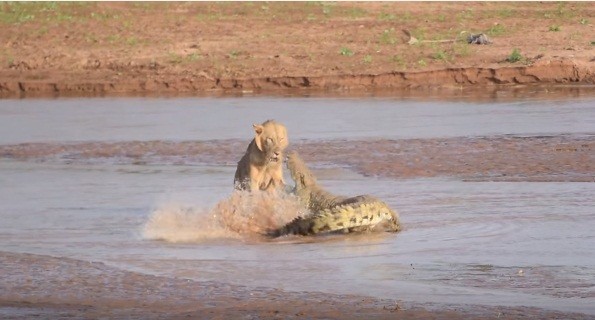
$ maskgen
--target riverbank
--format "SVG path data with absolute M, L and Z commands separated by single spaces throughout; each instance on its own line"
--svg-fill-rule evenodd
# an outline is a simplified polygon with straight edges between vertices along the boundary
M 179 94 L 218 94 L 222 92 L 273 92 L 283 90 L 338 92 L 354 90 L 424 90 L 436 88 L 488 87 L 533 84 L 595 84 L 593 45 L 595 10 L 586 3 L 487 2 L 475 3 L 325 3 L 226 3 L 175 3 L 101 3 L 1 3 L 0 22 L 5 30 L 0 37 L 0 94 L 4 96 L 54 95 Z M 485 33 L 493 43 L 486 45 L 466 44 L 466 36 L 477 33 Z

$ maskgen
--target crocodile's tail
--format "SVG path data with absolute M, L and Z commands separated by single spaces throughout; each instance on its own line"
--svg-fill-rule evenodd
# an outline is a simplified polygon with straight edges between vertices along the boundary
M 314 225 L 315 220 L 310 216 L 305 217 L 298 217 L 294 219 L 290 222 L 283 226 L 279 228 L 271 230 L 266 233 L 266 236 L 273 238 L 276 238 L 281 236 L 293 234 L 294 235 L 308 235 L 314 233 L 312 229 Z

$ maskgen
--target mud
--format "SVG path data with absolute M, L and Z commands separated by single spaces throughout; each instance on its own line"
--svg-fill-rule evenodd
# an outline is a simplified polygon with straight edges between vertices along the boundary
M 483 319 L 541 319 L 545 318 L 588 319 L 586 315 L 550 312 L 528 308 L 501 308 L 479 307 L 472 311 L 461 312 L 454 308 L 429 311 L 397 301 L 377 299 L 363 296 L 324 294 L 312 292 L 294 293 L 268 288 L 251 288 L 211 282 L 200 282 L 187 279 L 153 276 L 119 270 L 99 262 L 77 260 L 36 255 L 0 252 L 0 262 L 3 267 L 3 279 L 0 283 L 0 313 L 3 319 L 20 319 L 24 317 L 36 317 L 41 315 L 55 319 L 89 318 L 168 319 L 194 318 L 227 319 L 251 318 L 256 319 L 384 319 L 397 317 L 401 319 L 459 319 L 463 317 L 479 317 Z
M 308 163 L 320 165 L 331 163 L 336 166 L 349 167 L 364 175 L 402 179 L 439 176 L 478 181 L 595 181 L 595 137 L 589 134 L 580 135 L 576 134 L 568 135 L 561 134 L 549 136 L 509 136 L 461 137 L 434 139 L 375 140 L 325 141 L 299 141 L 292 144 L 291 148 L 297 150 Z M 32 143 L 0 146 L 0 158 L 9 159 L 71 163 L 105 162 L 142 165 L 167 163 L 179 165 L 222 164 L 234 166 L 245 142 L 236 140 L 217 141 L 187 141 L 183 142 L 163 141 L 131 142 Z
M 594 84 L 595 78 L 592 34 L 595 12 L 588 2 L 538 3 L 525 2 L 519 3 L 359 3 L 355 2 L 323 3 L 104 3 L 6 3 L 1 5 L 0 64 L 0 94 L 5 96 L 64 95 L 87 96 L 125 94 L 214 94 L 222 92 L 275 92 L 288 90 L 333 92 L 367 90 L 426 90 L 430 88 L 488 87 L 533 84 Z M 467 34 L 485 32 L 494 42 L 489 45 L 466 45 Z M 405 30 L 420 40 L 418 44 L 410 45 Z

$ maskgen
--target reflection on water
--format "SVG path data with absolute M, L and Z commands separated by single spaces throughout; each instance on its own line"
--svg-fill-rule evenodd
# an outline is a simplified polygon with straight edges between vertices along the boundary
M 365 177 L 329 162 L 315 168 L 321 184 L 334 192 L 348 195 L 373 194 L 399 211 L 404 230 L 398 234 L 334 235 L 316 238 L 289 237 L 273 240 L 258 238 L 257 231 L 297 215 L 290 198 L 274 201 L 243 198 L 232 194 L 234 165 L 188 163 L 169 158 L 147 164 L 114 161 L 119 151 L 105 158 L 98 156 L 87 162 L 53 162 L 43 158 L 30 160 L 0 159 L 0 251 L 38 254 L 101 262 L 124 269 L 155 275 L 288 290 L 369 295 L 388 299 L 461 304 L 528 306 L 595 314 L 595 259 L 593 226 L 595 222 L 595 183 L 560 182 L 464 182 L 445 175 L 441 178 L 394 179 Z M 124 141 L 113 146 L 139 145 L 139 141 L 236 139 L 225 147 L 237 147 L 240 141 L 249 141 L 251 123 L 274 117 L 287 125 L 294 140 L 367 138 L 371 141 L 387 138 L 465 136 L 500 134 L 583 133 L 592 138 L 595 110 L 592 100 L 474 104 L 351 99 L 337 100 L 313 99 L 254 99 L 182 99 L 0 100 L 0 144 L 43 141 L 65 143 L 77 140 L 112 141 Z M 359 157 L 355 165 L 364 165 L 367 157 Z M 276 221 L 263 220 L 271 211 Z
M 10 100 L 0 100 L 0 144 L 11 144 L 27 142 L 107 141 L 191 140 L 244 139 L 252 135 L 251 123 L 260 123 L 267 119 L 275 119 L 287 125 L 290 140 L 311 139 L 332 139 L 383 138 L 387 139 L 424 138 L 505 134 L 547 134 L 592 132 L 595 121 L 595 107 L 592 98 L 556 101 L 526 101 L 490 103 L 475 103 L 432 101 L 426 102 L 385 99 L 297 99 L 266 98 L 176 99 L 107 98 L 103 99 Z

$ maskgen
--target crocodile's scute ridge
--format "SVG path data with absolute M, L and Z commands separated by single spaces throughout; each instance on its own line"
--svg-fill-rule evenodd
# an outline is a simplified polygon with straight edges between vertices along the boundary
M 294 151 L 287 155 L 287 166 L 296 185 L 294 191 L 302 204 L 312 213 L 303 217 L 298 217 L 285 225 L 268 233 L 272 238 L 290 234 L 310 235 L 333 232 L 359 232 L 368 230 L 382 223 L 385 231 L 398 232 L 401 228 L 398 213 L 394 211 L 384 202 L 370 195 L 361 195 L 353 197 L 338 196 L 327 191 L 318 185 L 315 177 L 298 154 Z

